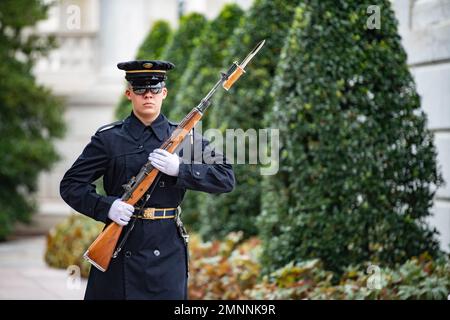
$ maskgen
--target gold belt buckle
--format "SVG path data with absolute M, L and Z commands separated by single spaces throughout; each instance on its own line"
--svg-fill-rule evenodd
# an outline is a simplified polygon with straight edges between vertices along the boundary
M 143 215 L 145 219 L 152 219 L 154 218 L 155 208 L 146 208 L 144 212 L 144 215 Z

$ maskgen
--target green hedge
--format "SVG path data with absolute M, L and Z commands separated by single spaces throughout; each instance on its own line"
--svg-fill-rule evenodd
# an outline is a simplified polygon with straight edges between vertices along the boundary
M 174 108 L 169 111 L 170 118 L 180 122 L 188 112 L 199 103 L 212 87 L 220 78 L 220 71 L 222 71 L 223 61 L 228 58 L 226 49 L 232 32 L 239 23 L 244 11 L 234 4 L 230 4 L 223 7 L 217 18 L 207 23 L 200 36 L 195 39 L 194 49 L 189 58 L 186 69 L 180 78 L 179 85 L 180 89 L 176 94 Z M 208 115 L 203 120 L 203 130 L 207 129 Z M 212 106 L 212 108 L 220 106 Z
M 169 61 L 175 64 L 175 68 L 168 73 L 167 86 L 168 94 L 163 103 L 162 112 L 167 115 L 175 108 L 175 99 L 176 95 L 179 91 L 185 89 L 180 87 L 180 79 L 187 67 L 191 54 L 195 48 L 196 43 L 197 43 L 195 39 L 199 37 L 207 24 L 207 20 L 203 15 L 196 13 L 192 13 L 181 17 L 179 27 L 174 33 L 161 55 L 161 59 Z
M 434 257 L 438 251 L 435 230 L 426 225 L 436 188 L 442 182 L 436 166 L 436 153 L 432 135 L 426 127 L 426 116 L 420 108 L 420 100 L 406 62 L 406 55 L 397 32 L 397 23 L 389 1 L 378 1 L 381 6 L 382 28 L 370 30 L 365 27 L 370 1 L 341 1 L 341 6 L 336 6 L 334 1 L 312 0 L 299 6 L 278 66 L 273 95 L 276 101 L 266 121 L 280 130 L 281 155 L 280 172 L 265 181 L 262 215 L 259 220 L 260 231 L 264 244 L 263 265 L 266 273 L 293 261 L 320 258 L 327 269 L 340 272 L 348 265 L 371 261 L 376 264 L 394 265 L 427 251 Z
M 290 26 L 295 8 L 299 1 L 275 0 L 256 0 L 230 38 L 230 43 L 225 55 L 223 69 L 228 68 L 234 60 L 242 60 L 259 41 L 266 39 L 266 45 L 248 66 L 248 70 L 227 94 L 222 91 L 218 93 L 215 104 L 208 117 L 210 127 L 219 128 L 223 130 L 240 128 L 245 131 L 252 128 L 257 130 L 264 127 L 262 122 L 265 113 L 273 103 L 270 92 L 277 63 L 283 43 Z M 260 186 L 261 177 L 258 165 L 244 164 L 235 164 L 236 188 L 232 193 L 209 197 L 205 206 L 206 210 L 201 212 L 202 227 L 201 232 L 204 237 L 209 238 L 222 237 L 234 230 L 243 230 L 246 238 L 257 233 L 254 219 L 260 212 L 261 193 Z
M 223 7 L 217 18 L 207 24 L 200 37 L 195 39 L 197 43 L 194 50 L 191 55 L 187 67 L 180 80 L 180 89 L 176 95 L 174 108 L 169 111 L 169 118 L 176 121 L 180 121 L 191 109 L 197 105 L 219 79 L 223 61 L 226 57 L 226 49 L 229 38 L 233 30 L 238 24 L 243 12 L 237 5 L 231 4 Z M 199 213 L 204 205 L 206 198 L 211 196 L 204 193 L 194 192 L 188 190 L 182 204 L 184 215 L 184 221 L 191 229 L 198 230 L 201 226 L 199 219 Z M 202 120 L 202 124 L 203 132 L 208 129 L 209 111 L 213 108 L 220 108 L 220 105 L 216 105 L 213 98 L 211 109 L 209 109 Z

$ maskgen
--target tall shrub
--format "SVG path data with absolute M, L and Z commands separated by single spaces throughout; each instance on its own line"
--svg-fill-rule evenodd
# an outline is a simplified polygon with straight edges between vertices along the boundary
M 224 64 L 224 69 L 231 65 L 234 60 L 242 60 L 247 54 L 259 41 L 266 39 L 266 44 L 250 64 L 247 72 L 234 86 L 228 93 L 219 92 L 215 105 L 208 117 L 210 127 L 225 129 L 257 130 L 264 127 L 263 118 L 273 102 L 270 93 L 281 49 L 290 26 L 295 8 L 299 1 L 275 0 L 256 0 L 232 35 Z M 234 169 L 237 183 L 235 189 L 232 193 L 208 197 L 208 203 L 201 212 L 202 229 L 201 234 L 206 238 L 222 237 L 232 231 L 241 230 L 245 232 L 245 238 L 257 233 L 254 220 L 260 212 L 261 191 L 260 186 L 261 177 L 258 164 L 250 164 L 235 164 Z M 247 145 L 246 150 L 256 147 Z M 246 148 L 242 145 L 238 148 Z
M 167 60 L 175 64 L 175 69 L 171 70 L 168 76 L 167 84 L 168 92 L 167 98 L 164 101 L 162 110 L 164 114 L 169 114 L 175 107 L 175 98 L 177 93 L 185 88 L 180 87 L 180 79 L 187 67 L 191 55 L 196 46 L 196 38 L 198 38 L 207 24 L 206 18 L 202 15 L 198 13 L 192 13 L 181 17 L 179 27 L 175 32 L 166 46 L 161 56 L 161 60 Z
M 420 108 L 420 100 L 411 74 L 406 63 L 406 55 L 397 32 L 397 23 L 389 1 L 379 1 L 381 12 L 381 29 L 369 29 L 366 24 L 368 17 L 366 11 L 371 2 L 343 0 L 337 7 L 335 1 L 311 0 L 299 6 L 279 63 L 273 94 L 276 101 L 267 120 L 280 130 L 281 150 L 280 171 L 277 175 L 267 178 L 264 185 L 263 211 L 258 221 L 265 248 L 261 259 L 267 272 L 291 262 L 312 258 L 322 258 L 326 268 L 339 272 L 347 265 L 370 261 L 375 264 L 390 265 L 403 262 L 426 251 L 432 255 L 438 253 L 438 244 L 435 238 L 436 231 L 426 224 L 436 187 L 440 185 L 441 179 L 436 167 L 436 153 L 432 135 L 426 127 L 426 116 Z
M 193 107 L 197 105 L 219 79 L 224 59 L 226 59 L 226 49 L 230 36 L 242 17 L 244 11 L 234 4 L 230 4 L 223 7 L 217 18 L 207 24 L 200 37 L 196 39 L 197 43 L 193 52 L 190 57 L 187 67 L 180 80 L 180 89 L 176 95 L 174 108 L 169 112 L 169 118 L 173 120 L 180 121 Z M 209 195 L 197 192 L 192 192 L 188 190 L 183 201 L 184 220 L 192 229 L 197 229 L 201 226 L 198 220 L 200 210 L 206 199 Z M 209 112 L 214 108 L 220 108 L 213 98 L 211 110 L 210 108 L 202 120 L 202 125 L 203 131 L 208 129 Z

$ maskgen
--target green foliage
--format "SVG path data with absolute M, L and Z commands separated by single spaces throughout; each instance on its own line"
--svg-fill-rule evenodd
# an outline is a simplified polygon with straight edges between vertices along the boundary
M 275 270 L 269 275 L 261 277 L 260 270 L 261 241 L 257 238 L 243 239 L 243 232 L 229 233 L 222 241 L 203 242 L 199 235 L 192 234 L 190 240 L 190 274 L 188 290 L 190 299 L 398 299 L 445 299 L 450 289 L 450 261 L 448 256 L 440 256 L 434 260 L 428 255 L 414 257 L 402 264 L 391 268 L 381 265 L 374 268 L 367 263 L 346 267 L 341 277 L 324 268 L 323 264 L 319 259 L 291 262 Z M 84 252 L 100 232 L 104 225 L 80 214 L 73 214 L 50 231 L 47 237 L 45 260 L 50 266 L 64 269 L 72 265 L 79 265 L 82 277 L 87 277 L 91 265 L 82 258 Z
M 332 285 L 333 272 L 323 270 L 323 265 L 319 259 L 291 263 L 273 272 L 245 293 L 249 299 L 288 299 L 367 300 L 413 300 L 422 299 L 445 300 L 450 289 L 450 261 L 448 257 L 443 256 L 433 261 L 429 256 L 424 255 L 419 257 L 415 257 L 394 268 L 373 266 L 365 264 L 347 267 L 338 284 Z
M 153 25 L 150 31 L 144 41 L 140 47 L 136 56 L 136 60 L 156 60 L 160 59 L 163 50 L 165 46 L 169 40 L 172 32 L 170 26 L 168 22 L 161 20 L 157 20 Z M 122 119 L 126 117 L 130 114 L 131 110 L 131 104 L 129 100 L 123 95 L 116 109 L 116 119 Z
M 266 39 L 266 44 L 250 64 L 247 71 L 228 93 L 219 92 L 215 104 L 208 116 L 210 127 L 217 128 L 223 130 L 240 128 L 245 131 L 251 128 L 257 130 L 264 127 L 262 122 L 264 114 L 269 108 L 273 101 L 269 94 L 283 42 L 291 24 L 295 7 L 299 1 L 278 0 L 274 1 L 264 0 L 257 0 L 249 10 L 231 36 L 229 47 L 223 56 L 228 58 L 224 60 L 224 69 L 228 68 L 234 60 L 242 60 L 259 41 Z M 260 212 L 261 191 L 260 186 L 261 176 L 257 165 L 247 164 L 236 164 L 234 168 L 237 183 L 235 190 L 231 193 L 208 198 L 206 206 L 207 210 L 201 212 L 202 229 L 201 233 L 205 238 L 221 237 L 234 230 L 243 230 L 246 237 L 257 233 L 254 220 Z
M 203 242 L 196 234 L 192 235 L 190 246 L 190 266 L 191 270 L 188 289 L 190 299 L 262 299 L 266 300 L 281 299 L 317 299 L 338 300 L 351 299 L 380 300 L 426 299 L 445 300 L 450 290 L 450 260 L 448 256 L 440 256 L 434 260 L 426 254 L 408 260 L 391 268 L 384 265 L 374 265 L 366 262 L 345 268 L 341 276 L 324 268 L 323 262 L 319 259 L 314 259 L 291 262 L 275 270 L 268 275 L 261 277 L 259 259 L 262 250 L 259 238 L 251 238 L 244 241 L 242 232 L 229 234 L 221 241 Z
M 47 88 L 37 84 L 31 71 L 36 59 L 45 54 L 55 46 L 52 38 L 39 37 L 23 30 L 34 26 L 39 20 L 45 19 L 48 7 L 39 1 L 21 1 L 0 1 L 0 8 L 0 79 L 0 114 L 0 181 L 0 239 L 4 239 L 11 231 L 16 221 L 28 222 L 35 207 L 33 200 L 30 194 L 35 191 L 38 177 L 42 170 L 49 170 L 52 164 L 58 160 L 58 156 L 52 144 L 52 140 L 63 135 L 64 127 L 61 102 L 55 98 Z
M 190 275 L 188 289 L 190 299 L 244 299 L 248 298 L 244 292 L 249 289 L 253 288 L 258 278 L 260 268 L 257 260 L 260 250 L 260 243 L 258 239 L 252 238 L 246 241 L 242 241 L 243 236 L 242 232 L 228 234 L 224 239 L 224 241 L 202 242 L 201 238 L 194 234 L 190 241 Z
M 76 265 L 80 268 L 81 276 L 87 277 L 90 269 L 90 265 L 83 257 L 84 252 L 100 233 L 104 225 L 88 217 L 78 214 L 72 214 L 66 219 L 54 227 L 47 235 L 47 246 L 44 259 L 49 266 L 60 268 L 66 268 L 72 265 Z
M 224 6 L 217 18 L 207 24 L 199 37 L 195 39 L 194 49 L 189 59 L 186 70 L 182 75 L 179 82 L 179 87 L 183 89 L 176 92 L 175 103 L 174 108 L 170 110 L 169 114 L 170 118 L 176 121 L 181 121 L 184 117 L 193 107 L 197 105 L 219 79 L 224 60 L 228 58 L 226 55 L 226 50 L 230 35 L 238 24 L 244 12 L 235 3 Z M 206 129 L 206 122 L 208 117 L 203 118 L 203 128 Z
M 186 190 L 186 192 L 181 205 L 182 209 L 182 218 L 183 222 L 186 226 L 187 230 L 191 231 L 198 232 L 202 226 L 202 222 L 200 219 L 200 212 L 208 209 L 204 207 L 206 205 L 206 201 L 207 197 L 214 195 L 204 193 L 191 190 Z
M 235 4 L 225 5 L 216 19 L 207 24 L 200 37 L 195 39 L 196 43 L 193 52 L 190 57 L 187 67 L 180 80 L 179 90 L 176 95 L 174 108 L 170 110 L 168 117 L 173 120 L 177 121 L 181 121 L 190 110 L 197 105 L 219 79 L 221 70 L 225 56 L 227 44 L 231 33 L 238 23 L 244 12 Z M 183 203 L 184 220 L 187 225 L 197 230 L 201 225 L 198 220 L 200 210 L 206 199 L 210 195 L 203 193 L 187 191 Z M 202 121 L 202 130 L 207 130 L 208 118 L 208 111 Z M 221 107 L 212 105 L 212 108 Z
M 172 32 L 169 23 L 163 20 L 157 20 L 152 26 L 151 30 L 142 44 L 138 50 L 136 57 L 137 60 L 159 60 L 163 52 L 165 46 L 168 42 L 170 38 Z
M 420 109 L 420 100 L 406 62 L 406 55 L 397 32 L 397 23 L 388 1 L 381 1 L 382 29 L 369 30 L 365 26 L 367 16 L 364 12 L 371 1 L 342 1 L 339 7 L 332 1 L 311 0 L 297 9 L 296 16 L 282 53 L 272 96 L 277 99 L 267 119 L 272 127 L 280 128 L 280 172 L 264 181 L 263 209 L 259 221 L 264 250 L 262 259 L 265 272 L 271 271 L 291 261 L 321 258 L 326 269 L 341 272 L 345 266 L 370 261 L 375 264 L 393 265 L 428 251 L 433 257 L 438 251 L 435 229 L 431 230 L 425 222 L 429 215 L 436 186 L 442 183 L 436 167 L 436 155 L 432 135 L 426 128 L 426 117 Z
M 189 58 L 194 49 L 197 42 L 196 38 L 198 38 L 207 24 L 207 20 L 204 16 L 197 13 L 191 13 L 181 18 L 178 30 L 174 33 L 162 54 L 161 59 L 169 61 L 175 64 L 175 68 L 168 73 L 168 79 L 166 82 L 168 90 L 168 94 L 163 103 L 163 113 L 168 114 L 175 108 L 175 98 L 178 91 L 186 89 L 181 87 L 180 86 L 180 80 L 187 67 L 189 60 Z

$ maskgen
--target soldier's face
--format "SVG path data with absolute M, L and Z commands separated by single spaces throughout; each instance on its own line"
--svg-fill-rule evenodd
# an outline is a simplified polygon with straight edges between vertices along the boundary
M 128 87 L 125 93 L 126 97 L 132 102 L 134 112 L 140 117 L 150 119 L 154 119 L 160 112 L 163 100 L 167 97 L 167 90 L 164 86 L 160 93 L 153 93 L 148 89 L 144 94 L 140 95 L 134 93 L 132 89 Z

